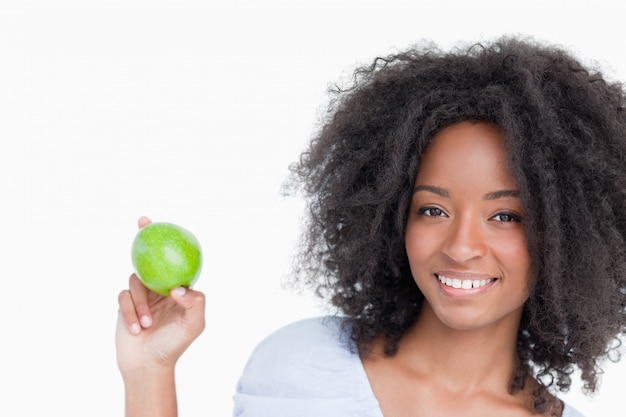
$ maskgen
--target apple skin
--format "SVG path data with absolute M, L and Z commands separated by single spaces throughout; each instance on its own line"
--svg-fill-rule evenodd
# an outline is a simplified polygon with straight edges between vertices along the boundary
M 189 288 L 195 283 L 200 274 L 202 266 L 202 253 L 200 244 L 194 235 L 187 230 L 175 224 L 163 222 L 156 222 L 145 226 L 138 231 L 132 244 L 131 257 L 136 274 L 142 283 L 151 290 L 163 296 L 169 296 L 171 289 L 181 286 Z

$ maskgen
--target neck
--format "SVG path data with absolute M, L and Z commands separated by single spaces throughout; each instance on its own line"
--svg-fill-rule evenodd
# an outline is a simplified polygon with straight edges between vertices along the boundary
M 414 371 L 435 379 L 435 383 L 448 388 L 453 393 L 467 394 L 483 390 L 492 391 L 506 390 L 519 364 L 516 345 L 519 317 L 514 317 L 509 320 L 493 324 L 484 328 L 465 330 L 452 329 L 441 322 L 426 301 L 416 323 L 405 335 L 399 347 L 398 355 L 402 355 L 409 365 Z

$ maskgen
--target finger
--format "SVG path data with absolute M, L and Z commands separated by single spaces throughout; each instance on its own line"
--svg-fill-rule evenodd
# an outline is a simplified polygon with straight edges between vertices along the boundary
M 138 220 L 138 226 L 140 229 L 151 223 L 151 219 L 145 216 L 141 216 Z
M 185 309 L 184 319 L 194 337 L 196 337 L 205 329 L 205 295 L 201 292 L 183 287 L 178 287 L 170 290 L 170 296 L 181 306 Z
M 118 294 L 119 314 L 120 318 L 123 320 L 126 326 L 130 333 L 135 334 L 140 333 L 141 329 L 135 308 L 133 302 L 132 297 L 129 290 L 123 290 Z
M 129 279 L 129 289 L 137 316 L 141 327 L 146 328 L 150 327 L 152 324 L 152 315 L 150 309 L 149 298 L 149 290 L 141 283 L 136 274 L 133 273 Z

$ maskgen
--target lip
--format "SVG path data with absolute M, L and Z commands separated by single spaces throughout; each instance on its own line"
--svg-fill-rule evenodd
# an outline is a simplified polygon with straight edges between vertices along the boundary
M 433 275 L 437 283 L 440 293 L 447 297 L 457 299 L 470 299 L 481 296 L 491 289 L 495 283 L 499 281 L 498 277 L 479 273 L 469 272 L 447 271 L 437 271 Z M 453 281 L 454 287 L 440 282 L 442 277 L 449 283 Z

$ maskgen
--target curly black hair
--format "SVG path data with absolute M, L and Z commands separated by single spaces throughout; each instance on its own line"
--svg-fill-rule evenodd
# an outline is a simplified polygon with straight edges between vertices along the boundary
M 596 391 L 602 360 L 613 357 L 626 323 L 626 123 L 623 85 L 608 81 L 599 70 L 589 68 L 563 48 L 529 39 L 500 38 L 480 44 L 467 44 L 445 51 L 431 44 L 415 46 L 355 70 L 352 86 L 332 89 L 333 99 L 309 147 L 292 167 L 293 181 L 301 186 L 308 200 L 307 222 L 297 263 L 296 278 L 311 285 L 345 316 L 358 351 L 366 353 L 374 339 L 384 335 L 386 354 L 393 355 L 404 332 L 415 322 L 424 298 L 411 276 L 404 244 L 404 233 L 413 186 L 422 152 L 438 131 L 459 121 L 483 121 L 500 126 L 504 131 L 510 168 L 520 186 L 528 245 L 537 282 L 524 309 L 518 336 L 518 353 L 526 372 L 532 372 L 545 386 L 568 391 L 574 369 L 579 368 L 586 392 Z M 524 374 L 512 380 L 512 390 L 523 388 Z

